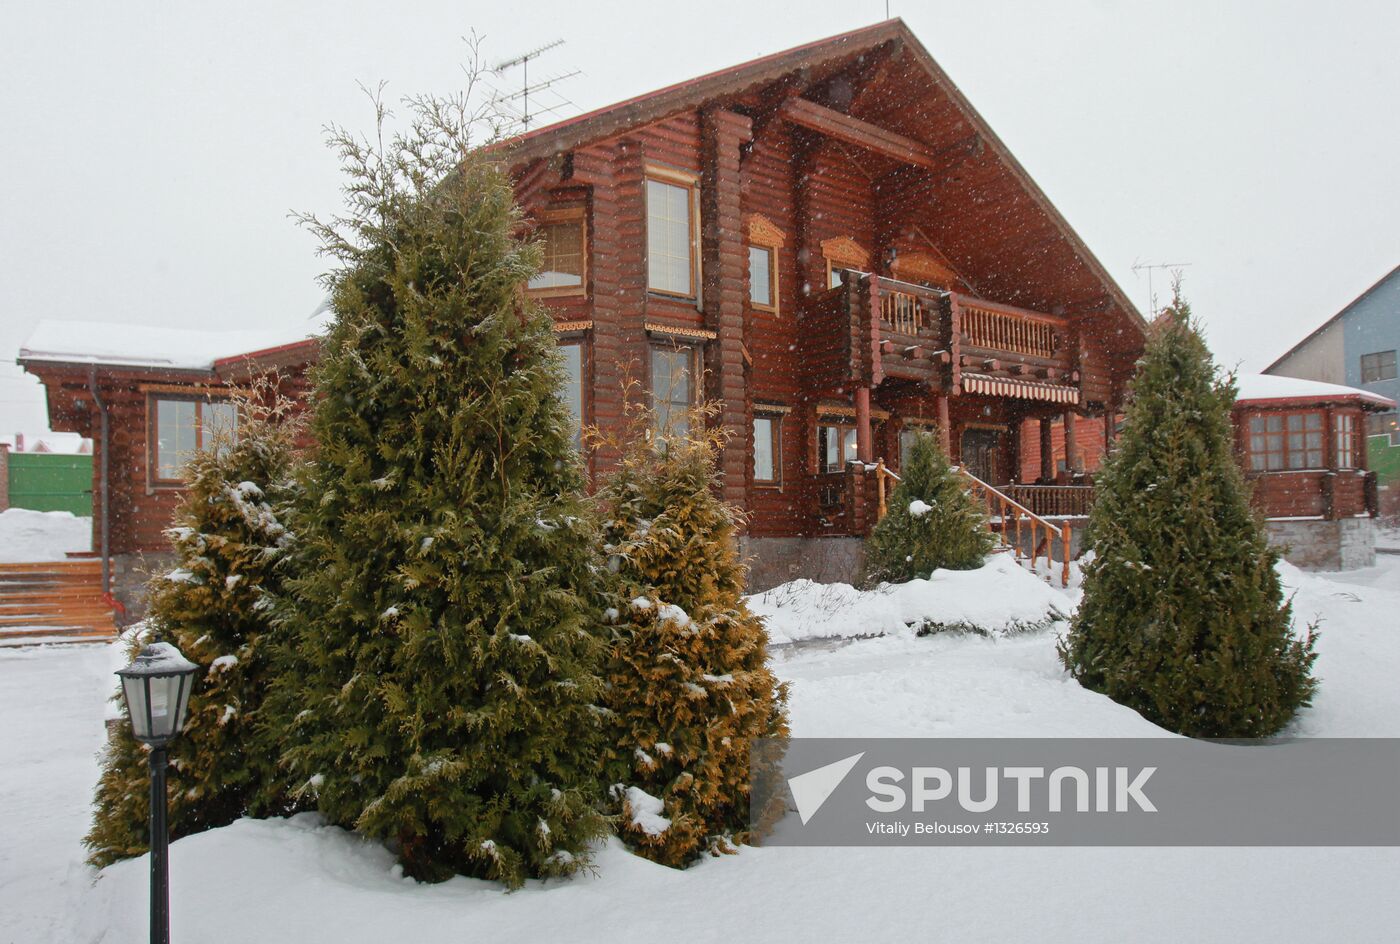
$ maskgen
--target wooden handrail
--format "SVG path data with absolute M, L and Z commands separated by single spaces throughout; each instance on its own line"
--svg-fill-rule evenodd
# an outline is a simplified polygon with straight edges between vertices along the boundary
M 1019 554 L 1022 516 L 1028 520 L 1031 549 L 1030 565 L 1033 570 L 1043 548 L 1047 564 L 1053 566 L 1053 538 L 1059 536 L 1062 541 L 1061 584 L 1065 587 L 1069 586 L 1072 530 L 1067 521 L 1057 526 L 961 467 L 956 470 L 972 483 L 974 490 L 980 492 L 989 516 L 1001 518 L 1003 544 L 1009 529 L 1014 532 L 1015 543 L 1011 545 Z M 1008 516 L 1007 511 L 1015 511 L 1015 516 Z
M 998 517 L 1001 521 L 1000 543 L 1010 547 L 1019 556 L 1022 533 L 1022 519 L 1026 519 L 1031 548 L 1030 566 L 1033 571 L 1043 549 L 1047 564 L 1053 566 L 1053 539 L 1058 536 L 1062 541 L 1061 586 L 1069 586 L 1072 549 L 1072 528 L 1067 521 L 1057 525 L 1040 516 L 1012 498 L 961 467 L 954 468 L 971 483 L 971 490 L 979 494 L 989 517 Z M 878 511 L 877 522 L 887 514 L 887 479 L 898 483 L 902 479 L 879 459 L 873 468 L 877 481 Z M 1008 531 L 1013 534 L 1014 542 L 1007 540 Z

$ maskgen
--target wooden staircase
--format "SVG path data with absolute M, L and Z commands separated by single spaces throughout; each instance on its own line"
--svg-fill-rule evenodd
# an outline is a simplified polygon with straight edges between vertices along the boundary
M 960 467 L 954 469 L 964 478 L 969 493 L 984 505 L 990 527 L 997 540 L 996 552 L 1011 552 L 1016 560 L 1034 573 L 1040 573 L 1036 565 L 1042 558 L 1052 575 L 1058 571 L 1060 585 L 1068 588 L 1071 576 L 1072 528 L 1068 522 L 1052 522 L 1036 514 L 1013 498 Z M 887 494 L 901 478 L 880 460 L 872 469 L 876 474 L 878 502 L 877 520 L 886 514 Z M 1061 560 L 1056 562 L 1052 556 L 1058 539 L 1061 550 Z
M 118 633 L 112 605 L 104 599 L 101 582 L 101 562 L 95 558 L 54 562 L 0 564 L 0 647 L 56 643 L 101 642 L 111 640 Z

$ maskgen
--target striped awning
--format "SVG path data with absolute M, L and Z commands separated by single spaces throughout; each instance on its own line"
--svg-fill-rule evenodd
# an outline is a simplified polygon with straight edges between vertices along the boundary
M 961 387 L 965 393 L 979 394 L 1073 404 L 1078 404 L 1080 399 L 1079 389 L 1073 386 L 1009 378 L 993 377 L 981 374 L 965 372 L 961 374 Z

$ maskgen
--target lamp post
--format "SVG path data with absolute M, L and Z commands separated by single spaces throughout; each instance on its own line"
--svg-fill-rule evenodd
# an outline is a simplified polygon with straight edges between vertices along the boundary
M 168 763 L 167 746 L 183 726 L 194 675 L 198 668 L 169 643 L 159 642 L 144 647 L 131 665 L 118 671 L 135 738 L 148 746 L 151 775 L 150 798 L 150 860 L 151 864 L 150 937 L 151 944 L 169 944 L 168 847 L 166 773 Z

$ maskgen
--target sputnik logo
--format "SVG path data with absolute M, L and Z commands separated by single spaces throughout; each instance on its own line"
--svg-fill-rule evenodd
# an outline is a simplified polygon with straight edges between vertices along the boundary
M 788 779 L 788 783 L 802 824 L 806 825 L 843 781 L 865 752 L 861 752 Z

